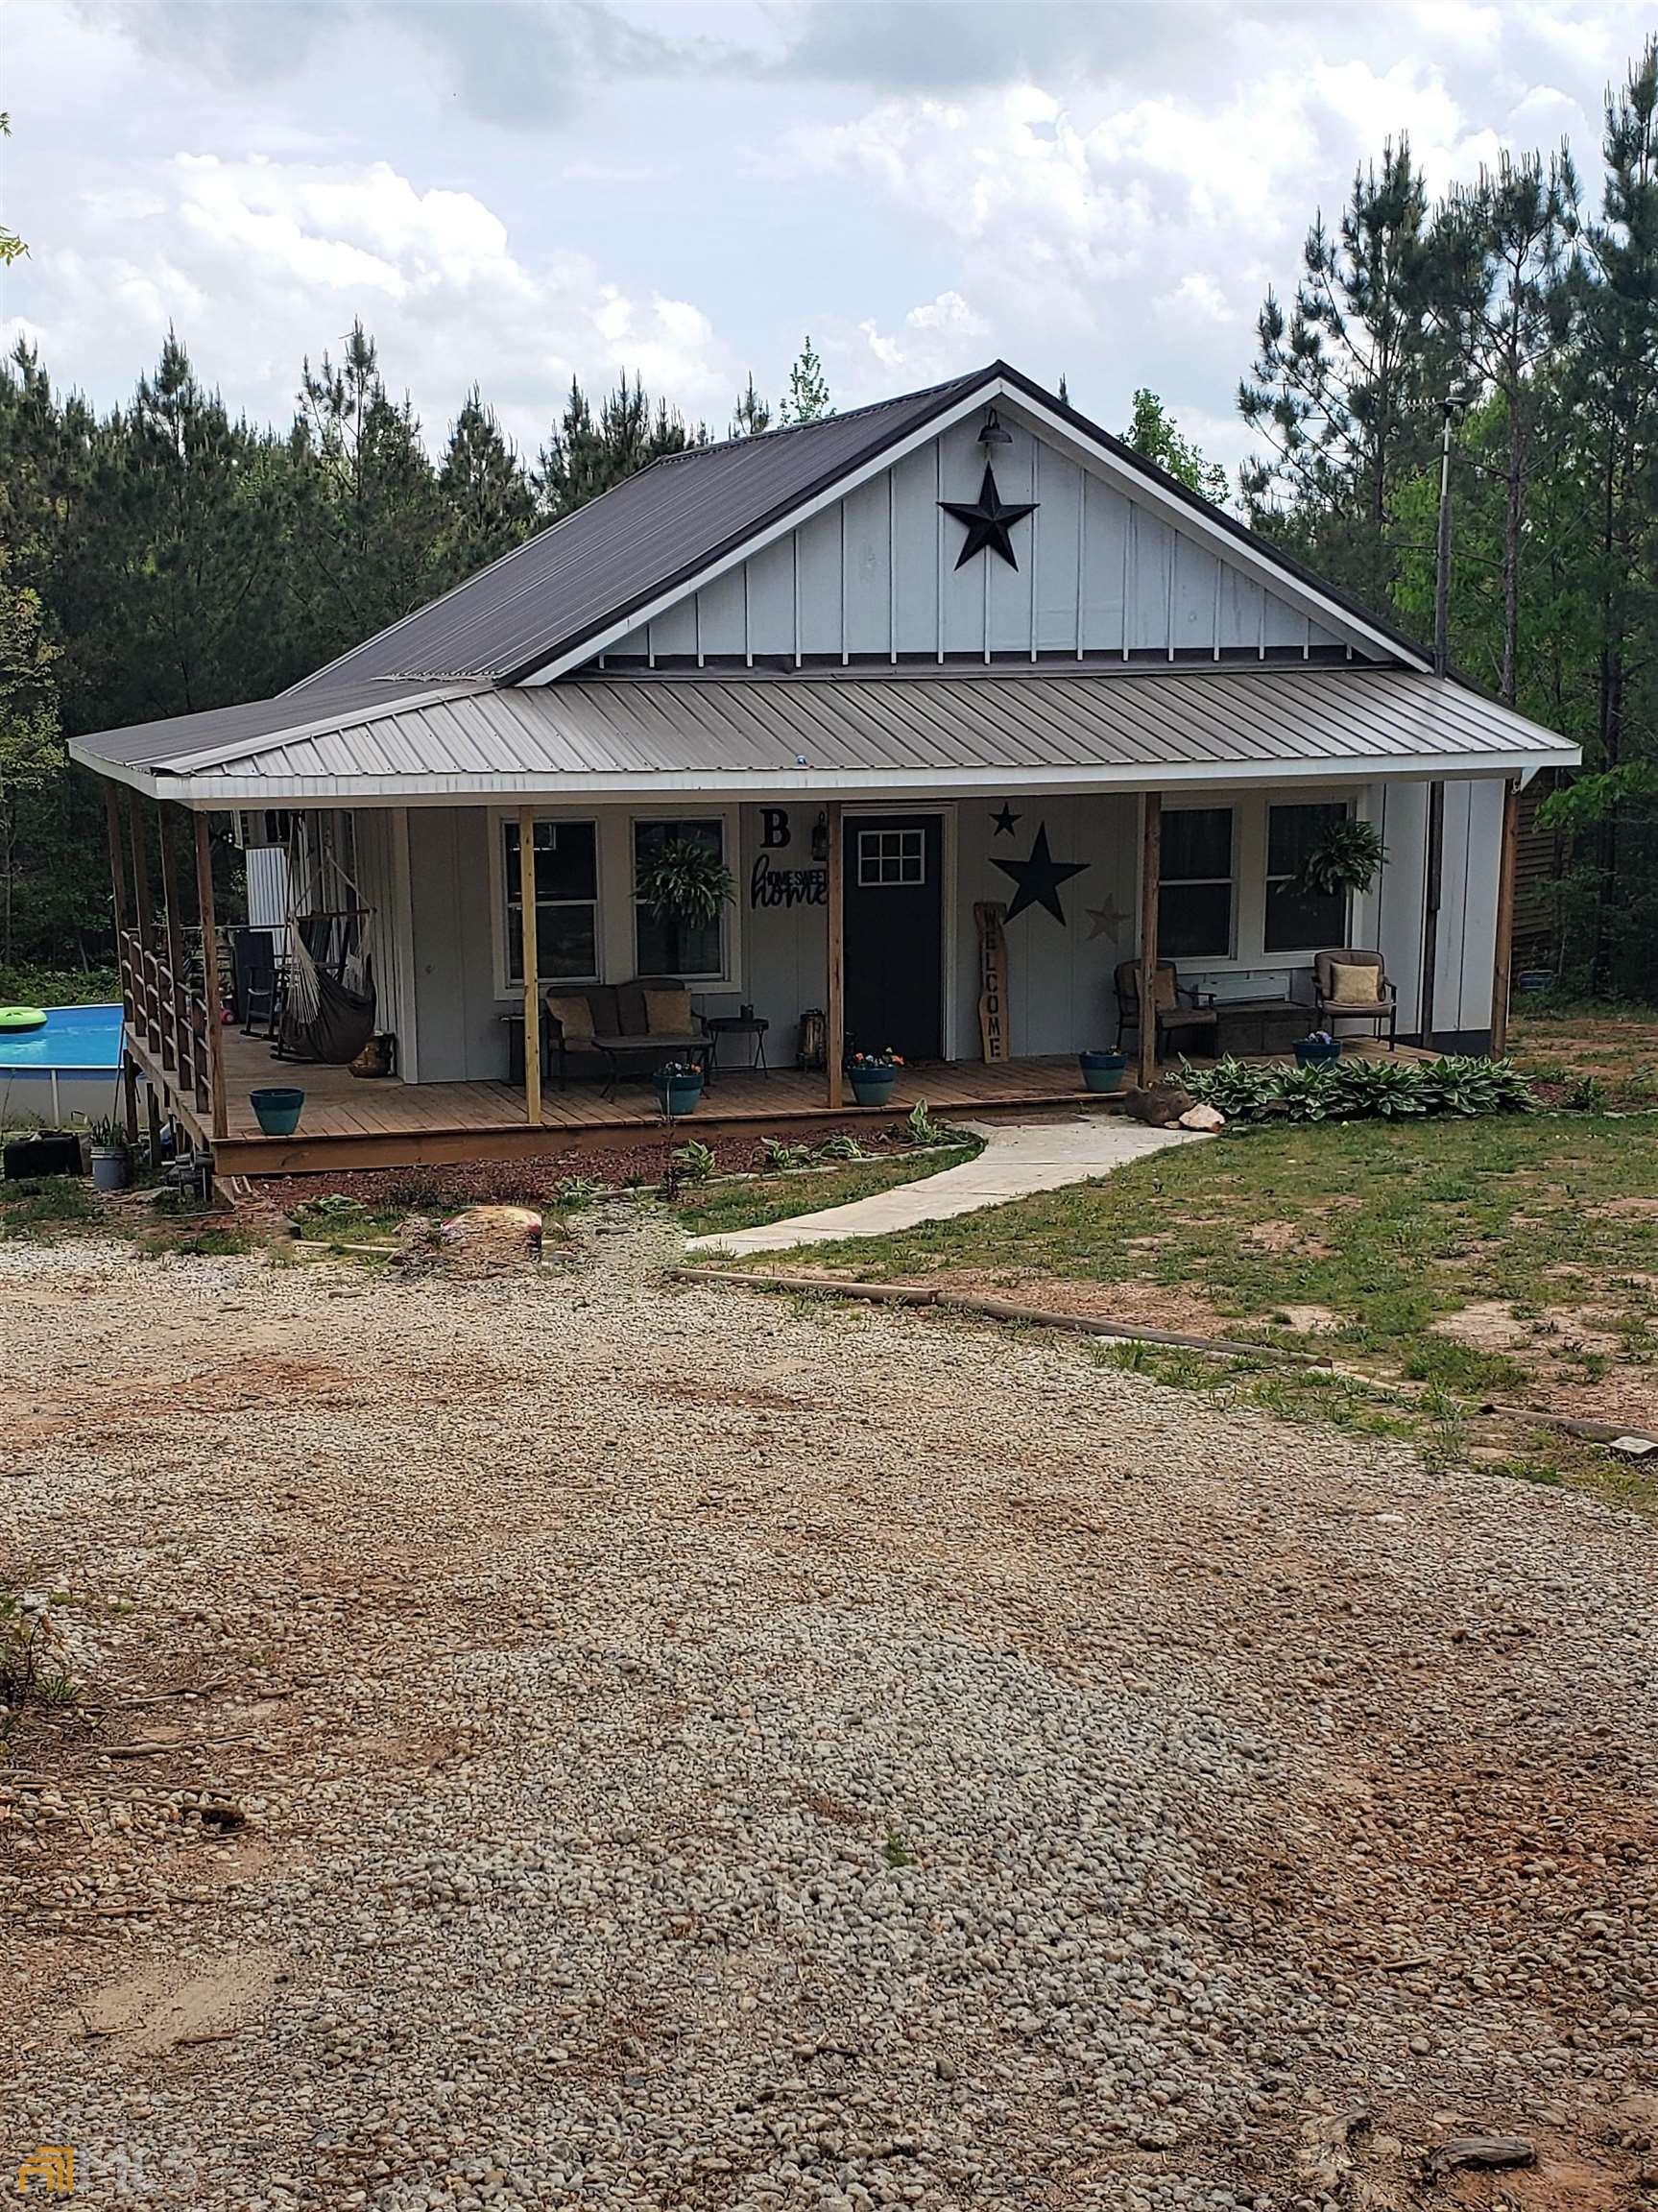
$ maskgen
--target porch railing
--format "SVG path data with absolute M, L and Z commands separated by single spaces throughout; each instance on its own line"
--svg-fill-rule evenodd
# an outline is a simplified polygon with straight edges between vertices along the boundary
M 196 978 L 177 974 L 163 955 L 148 946 L 136 928 L 120 931 L 118 941 L 123 996 L 130 1031 L 171 1083 L 176 1094 L 205 1115 L 212 1107 L 212 1061 L 206 1005 Z

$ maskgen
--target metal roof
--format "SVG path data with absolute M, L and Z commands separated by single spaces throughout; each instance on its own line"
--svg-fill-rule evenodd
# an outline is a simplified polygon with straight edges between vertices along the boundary
M 463 584 L 299 684 L 296 693 L 333 679 L 383 676 L 520 678 L 608 622 L 655 597 L 860 466 L 984 382 L 983 372 L 814 422 L 686 450 L 659 460 L 492 564 Z
M 1002 361 L 963 376 L 842 415 L 663 457 L 293 687 L 295 693 L 377 677 L 522 682 L 696 577 L 984 387 L 1021 393 L 1211 529 L 1217 529 L 1421 666 L 1422 647 L 1389 623 Z
M 186 754 L 231 743 L 251 746 L 271 733 L 293 731 L 326 716 L 371 715 L 382 708 L 430 695 L 438 688 L 424 680 L 344 679 L 300 696 L 292 694 L 94 733 L 77 740 L 107 763 L 138 766 L 166 764 Z
M 173 751 L 106 753 L 101 738 L 77 738 L 70 749 L 88 765 L 137 768 L 133 781 L 200 805 L 274 804 L 290 798 L 335 805 L 507 793 L 579 796 L 670 788 L 763 796 L 769 790 L 969 789 L 996 782 L 1073 786 L 1393 774 L 1480 774 L 1574 762 L 1575 746 L 1447 678 L 1356 665 L 1087 670 L 1047 666 L 596 679 L 537 687 L 457 685 L 381 694 L 371 709 L 352 702 L 324 716 L 303 693 L 265 706 L 287 709 L 287 722 L 249 737 L 212 714 L 171 724 Z

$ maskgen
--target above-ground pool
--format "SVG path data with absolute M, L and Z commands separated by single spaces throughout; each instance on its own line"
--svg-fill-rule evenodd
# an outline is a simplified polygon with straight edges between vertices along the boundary
M 0 1125 L 30 1121 L 60 1122 L 70 1115 L 100 1116 L 116 1112 L 124 1013 L 119 1004 L 48 1008 L 45 1025 L 26 1030 L 0 1030 Z

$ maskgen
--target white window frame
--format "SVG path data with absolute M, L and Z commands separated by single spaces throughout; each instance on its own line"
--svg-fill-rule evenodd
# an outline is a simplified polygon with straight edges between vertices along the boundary
M 1160 870 L 1159 893 L 1165 888 L 1208 887 L 1225 882 L 1229 891 L 1228 931 L 1226 951 L 1209 954 L 1170 953 L 1166 956 L 1177 963 L 1223 964 L 1237 962 L 1239 943 L 1242 896 L 1242 830 L 1240 803 L 1235 799 L 1194 794 L 1187 805 L 1165 808 L 1167 812 L 1226 812 L 1232 817 L 1230 842 L 1231 873 L 1226 877 L 1201 877 L 1170 878 Z M 1159 958 L 1164 958 L 1160 936 Z
M 1274 786 L 1257 789 L 1196 790 L 1164 798 L 1164 817 L 1181 809 L 1229 807 L 1234 815 L 1232 948 L 1228 955 L 1168 955 L 1182 970 L 1183 979 L 1207 975 L 1260 975 L 1263 978 L 1310 969 L 1314 952 L 1331 949 L 1323 944 L 1266 950 L 1265 917 L 1268 809 L 1275 805 L 1346 804 L 1353 818 L 1369 819 L 1363 790 L 1326 785 Z M 1363 901 L 1349 898 L 1343 942 L 1353 944 L 1355 931 L 1362 932 Z
M 1268 794 L 1261 812 L 1262 894 L 1261 910 L 1261 940 L 1262 962 L 1286 960 L 1309 963 L 1315 952 L 1334 949 L 1330 945 L 1320 944 L 1305 947 L 1266 948 L 1266 912 L 1270 890 L 1274 883 L 1287 883 L 1293 879 L 1288 876 L 1272 876 L 1267 873 L 1270 860 L 1270 814 L 1275 807 L 1340 806 L 1349 821 L 1354 817 L 1353 799 L 1335 794 L 1300 795 Z M 1338 945 L 1351 944 L 1353 903 L 1351 892 L 1344 897 Z
M 637 828 L 642 824 L 718 821 L 721 828 L 721 860 L 738 880 L 737 895 L 740 899 L 740 823 L 736 809 L 720 805 L 688 805 L 631 810 L 626 817 L 626 901 L 630 964 L 624 981 L 643 973 L 639 966 L 638 919 L 640 904 L 637 889 Z M 741 920 L 736 901 L 727 903 L 720 920 L 721 965 L 718 972 L 683 976 L 685 986 L 700 996 L 741 989 Z
M 858 888 L 925 888 L 927 883 L 925 864 L 926 835 L 925 830 L 898 830 L 857 827 L 856 831 L 856 883 Z M 866 873 L 866 841 L 881 839 L 894 836 L 901 841 L 899 851 L 891 856 L 877 851 L 874 857 L 877 873 Z M 889 857 L 897 861 L 901 871 L 895 878 L 880 872 Z M 901 874 L 904 865 L 911 857 L 917 862 L 919 872 L 912 876 Z M 914 839 L 917 848 L 913 854 L 904 850 L 902 840 Z
M 489 815 L 490 875 L 494 995 L 498 1000 L 522 1000 L 522 983 L 512 978 L 505 831 L 508 826 L 517 826 L 517 809 L 492 809 Z M 577 991 L 601 981 L 604 967 L 606 882 L 604 819 L 595 809 L 536 807 L 534 823 L 588 823 L 593 827 L 595 850 L 594 934 L 597 974 L 578 978 L 539 977 L 541 989 L 557 984 Z

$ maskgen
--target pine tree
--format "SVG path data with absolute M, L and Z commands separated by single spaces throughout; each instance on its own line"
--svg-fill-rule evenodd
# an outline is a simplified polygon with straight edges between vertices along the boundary
M 771 423 L 771 410 L 768 404 L 757 395 L 752 371 L 748 374 L 746 385 L 735 405 L 731 422 L 731 437 L 737 438 L 757 436 L 764 432 Z
M 518 456 L 501 432 L 493 412 L 483 404 L 479 387 L 474 384 L 454 422 L 437 484 L 445 513 L 436 555 L 439 584 L 455 584 L 521 542 L 535 525 L 535 495 Z
M 58 651 L 46 638 L 40 597 L 32 588 L 12 581 L 9 553 L 0 545 L 0 962 L 10 966 L 14 956 L 14 898 L 21 833 L 30 804 L 40 800 L 63 771 L 64 759 L 52 669 Z
M 808 333 L 805 339 L 802 349 L 790 371 L 788 389 L 780 406 L 779 421 L 783 425 L 809 423 L 829 416 L 834 412 L 821 360 L 814 349 Z
M 1392 503 L 1396 489 L 1428 450 L 1443 380 L 1434 358 L 1425 287 L 1427 196 L 1406 138 L 1385 144 L 1381 168 L 1358 171 L 1334 238 L 1317 217 L 1305 239 L 1302 272 L 1288 318 L 1270 290 L 1258 320 L 1258 350 L 1251 376 L 1240 383 L 1237 400 L 1245 421 L 1266 439 L 1272 456 L 1250 464 L 1241 475 L 1245 501 L 1257 517 L 1268 517 L 1280 494 L 1324 523 L 1317 547 L 1326 566 L 1385 605 L 1393 583 Z
M 1186 439 L 1166 413 L 1159 397 L 1143 386 L 1134 392 L 1132 421 L 1124 438 L 1127 445 L 1191 490 L 1212 500 L 1224 501 L 1229 490 L 1226 469 L 1220 464 L 1209 462 L 1194 443 Z
M 1518 694 L 1522 562 L 1527 488 L 1538 459 L 1534 436 L 1542 367 L 1567 345 L 1578 287 L 1573 254 L 1577 227 L 1577 183 L 1569 154 L 1563 152 L 1545 166 L 1536 155 L 1516 163 L 1504 153 L 1495 172 L 1482 171 L 1475 186 L 1453 189 L 1432 223 L 1427 267 L 1430 305 L 1470 398 L 1498 400 L 1503 432 L 1502 627 L 1500 696 L 1513 706 Z
M 1658 47 L 1650 40 L 1619 92 L 1607 101 L 1603 145 L 1605 179 L 1600 218 L 1585 229 L 1587 275 L 1576 397 L 1591 436 L 1597 525 L 1591 566 L 1598 604 L 1598 659 L 1595 729 L 1582 776 L 1546 809 L 1547 818 L 1578 833 L 1589 855 L 1589 982 L 1596 991 L 1649 992 L 1658 934 Z
M 245 421 L 232 423 L 219 395 L 204 391 L 176 334 L 170 329 L 154 376 L 141 377 L 123 425 L 121 527 L 127 554 L 120 615 L 127 664 L 143 685 L 123 709 L 135 715 L 191 712 L 267 686 L 259 680 L 273 642 L 273 608 L 263 600 L 270 580 L 272 518 L 254 493 L 253 457 L 257 440 Z M 285 672 L 272 667 L 273 684 Z
M 303 362 L 300 413 L 290 441 L 294 473 L 294 534 L 322 659 L 346 648 L 409 612 L 431 594 L 443 517 L 436 478 L 408 397 L 393 402 L 380 376 L 375 347 L 360 323 L 355 324 L 337 366 L 325 352 L 317 372 Z
M 663 401 L 652 403 L 637 374 L 631 382 L 625 373 L 616 388 L 604 400 L 596 418 L 578 381 L 573 380 L 563 417 L 541 449 L 534 482 L 543 514 L 551 519 L 568 514 L 660 458 L 709 441 L 705 425 L 693 430 Z

